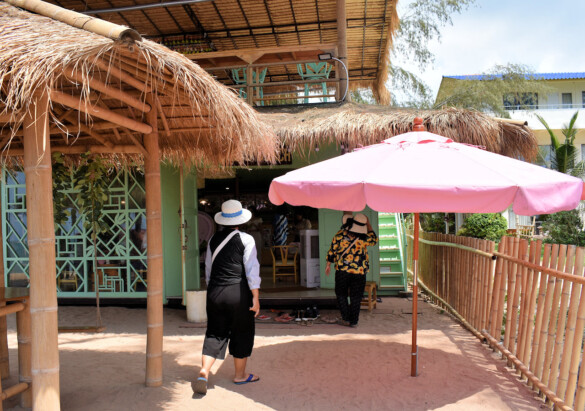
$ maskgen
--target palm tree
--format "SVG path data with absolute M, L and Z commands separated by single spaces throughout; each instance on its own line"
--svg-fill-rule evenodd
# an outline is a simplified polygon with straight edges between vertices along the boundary
M 576 111 L 567 125 L 566 123 L 561 131 L 565 138 L 565 140 L 562 144 L 546 122 L 540 115 L 536 115 L 538 119 L 545 127 L 550 136 L 551 144 L 551 169 L 578 177 L 585 175 L 585 161 L 579 161 L 577 156 L 578 152 L 574 142 L 578 130 L 575 126 L 579 111 Z

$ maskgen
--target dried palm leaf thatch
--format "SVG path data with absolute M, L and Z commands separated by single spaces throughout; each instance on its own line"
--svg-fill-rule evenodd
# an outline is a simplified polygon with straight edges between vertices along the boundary
M 450 138 L 457 142 L 485 147 L 489 151 L 516 158 L 522 158 L 528 161 L 534 160 L 538 150 L 537 142 L 531 130 L 523 125 L 494 118 L 477 111 L 449 108 L 441 110 L 418 110 L 396 109 L 385 106 L 363 105 L 349 103 L 341 106 L 333 105 L 327 107 L 311 108 L 262 109 L 262 119 L 273 126 L 281 142 L 301 154 L 306 148 L 325 142 L 334 142 L 350 149 L 376 143 L 393 136 L 411 131 L 414 117 L 423 117 L 425 128 L 430 132 Z
M 144 154 L 143 137 L 151 128 L 146 121 L 146 113 L 153 108 L 158 110 L 158 128 L 161 159 L 171 163 L 199 167 L 219 167 L 252 160 L 273 162 L 278 144 L 271 128 L 259 120 L 258 114 L 231 90 L 217 82 L 193 61 L 152 41 L 118 41 L 45 17 L 0 2 L 0 149 L 18 154 L 21 149 L 22 122 L 26 112 L 34 109 L 34 96 L 48 93 L 51 101 L 51 147 L 72 154 L 92 150 L 124 163 Z

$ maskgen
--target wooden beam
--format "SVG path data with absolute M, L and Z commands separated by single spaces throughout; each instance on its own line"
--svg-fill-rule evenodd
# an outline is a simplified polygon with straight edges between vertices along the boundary
M 60 92 L 52 89 L 51 94 L 51 100 L 61 104 L 75 109 L 96 117 L 109 121 L 123 127 L 146 134 L 152 132 L 151 126 L 131 119 L 123 116 L 111 110 L 84 104 L 84 100 Z
M 145 156 L 145 158 L 148 157 L 149 153 L 148 152 L 138 139 L 131 133 L 126 129 L 122 129 L 126 136 L 132 141 L 139 151 L 139 152 Z
M 197 53 L 185 56 L 188 58 L 194 60 L 212 59 L 217 58 L 236 57 L 250 64 L 257 60 L 264 55 L 269 54 L 301 52 L 306 51 L 314 51 L 331 52 L 336 49 L 337 45 L 332 43 L 327 43 L 325 44 L 300 45 L 276 47 L 257 48 L 234 50 L 230 50 L 202 53 Z
M 72 123 L 75 126 L 79 127 L 79 129 L 89 135 L 96 140 L 103 144 L 107 147 L 111 149 L 113 147 L 113 143 L 107 140 L 107 139 L 96 133 L 88 126 L 84 124 L 79 123 L 76 115 L 72 112 L 66 116 L 66 119 Z
M 163 256 L 162 241 L 161 198 L 160 155 L 157 122 L 157 110 L 153 109 L 147 116 L 148 122 L 151 126 L 153 132 L 144 136 L 145 147 L 149 154 L 144 163 L 145 178 L 147 239 L 147 319 L 146 374 L 145 380 L 147 386 L 153 387 L 162 385 L 163 381 L 162 368 L 163 338 Z M 150 104 L 155 107 L 155 96 L 151 93 L 147 97 Z
M 52 171 L 51 164 L 48 108 L 49 104 L 48 94 L 37 97 L 24 119 L 24 168 L 26 183 L 27 213 L 27 236 L 29 252 L 31 332 L 32 339 L 31 353 L 32 369 L 32 408 L 36 410 L 60 410 L 60 398 L 57 299 L 55 282 L 56 272 L 55 240 L 52 192 Z
M 135 145 L 114 145 L 111 149 L 102 145 L 77 144 L 73 146 L 67 145 L 51 146 L 51 152 L 61 152 L 65 154 L 82 154 L 89 151 L 89 152 L 97 154 L 143 154 L 141 150 Z M 8 149 L 2 154 L 11 157 L 18 157 L 23 156 L 25 150 L 21 149 Z
M 9 123 L 14 121 L 12 117 L 11 113 L 3 113 L 5 114 L 0 114 L 0 123 Z
M 92 77 L 88 79 L 88 83 L 89 87 L 100 92 L 105 94 L 110 97 L 116 99 L 145 113 L 149 112 L 152 108 L 147 104 L 137 99 L 122 90 L 114 88 Z M 84 84 L 84 79 L 82 74 L 70 68 L 65 70 L 65 75 L 69 78 Z
M 157 107 L 159 114 L 159 115 L 163 124 L 167 137 L 170 136 L 170 130 L 166 116 L 161 105 L 160 100 L 157 95 L 156 100 Z
M 121 81 L 133 87 L 142 93 L 146 93 L 151 91 L 147 84 L 135 79 L 133 76 L 126 72 L 115 66 L 110 64 L 102 59 L 97 59 L 95 65 L 107 73 L 117 78 Z

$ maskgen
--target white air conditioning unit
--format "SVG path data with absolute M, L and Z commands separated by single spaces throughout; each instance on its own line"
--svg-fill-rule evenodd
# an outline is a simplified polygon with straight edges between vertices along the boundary
M 300 230 L 300 242 L 301 246 L 300 255 L 300 270 L 301 286 L 312 288 L 320 286 L 320 271 L 319 248 L 319 241 L 318 230 L 314 229 L 307 229 L 303 230 Z

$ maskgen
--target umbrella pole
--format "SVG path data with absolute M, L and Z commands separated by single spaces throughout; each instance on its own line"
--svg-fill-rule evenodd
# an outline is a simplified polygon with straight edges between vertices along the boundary
M 418 286 L 418 268 L 419 246 L 419 213 L 414 213 L 414 227 L 413 250 L 413 284 L 412 323 L 412 336 L 411 359 L 411 376 L 416 377 L 418 373 L 418 360 L 417 337 L 417 318 Z

